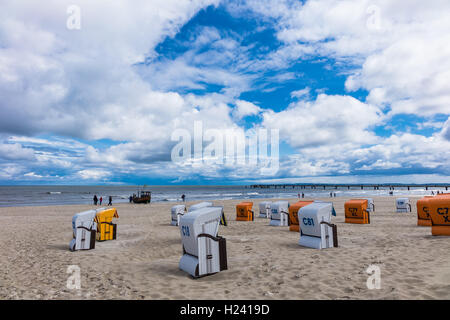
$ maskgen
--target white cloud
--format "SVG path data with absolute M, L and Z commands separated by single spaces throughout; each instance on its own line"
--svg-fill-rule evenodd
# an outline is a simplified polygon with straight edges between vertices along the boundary
M 111 173 L 104 170 L 94 169 L 85 169 L 80 171 L 79 170 L 78 174 L 82 179 L 87 180 L 103 180 L 107 178 L 111 175 Z
M 270 110 L 263 113 L 263 121 L 262 125 L 269 128 L 276 128 L 280 130 L 280 137 L 284 137 L 291 146 L 298 148 L 338 144 L 353 143 L 357 145 L 377 143 L 377 138 L 371 129 L 371 127 L 381 122 L 382 118 L 381 112 L 377 107 L 363 103 L 350 96 L 332 96 L 324 94 L 320 94 L 315 101 L 301 101 L 291 104 L 288 109 L 277 113 Z
M 242 100 L 236 100 L 235 105 L 237 106 L 236 107 L 233 111 L 233 116 L 238 120 L 239 120 L 247 116 L 256 115 L 262 111 L 262 109 L 256 105 L 250 102 Z
M 12 144 L 6 144 L 2 143 L 4 144 L 0 144 L 0 158 L 8 160 L 33 160 L 34 158 L 34 153 L 32 149 L 28 148 L 23 148 L 21 144 L 16 143 Z

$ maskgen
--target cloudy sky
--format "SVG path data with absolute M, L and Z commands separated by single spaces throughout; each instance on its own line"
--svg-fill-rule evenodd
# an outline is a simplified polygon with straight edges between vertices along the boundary
M 0 184 L 231 184 L 261 182 L 412 182 L 450 182 L 450 2 L 446 0 L 338 0 L 278 1 L 260 0 L 225 1 L 215 0 L 136 0 L 132 1 L 76 0 L 0 1 Z M 212 164 L 172 161 L 171 152 L 177 143 L 172 137 L 178 128 L 193 133 L 194 121 L 200 121 L 204 129 L 243 133 L 258 129 L 279 130 L 279 170 L 274 174 L 263 174 L 257 163 Z

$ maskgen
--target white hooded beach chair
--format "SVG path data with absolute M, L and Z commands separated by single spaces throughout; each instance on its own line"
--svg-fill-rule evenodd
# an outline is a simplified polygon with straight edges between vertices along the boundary
M 226 239 L 217 235 L 222 213 L 222 207 L 204 207 L 182 216 L 180 220 L 180 230 L 182 243 L 183 253 L 179 263 L 179 268 L 188 273 L 195 278 L 219 272 L 227 269 Z
M 288 226 L 289 205 L 289 201 L 278 201 L 271 204 L 270 225 L 273 226 Z
M 85 250 L 94 249 L 95 245 L 97 225 L 95 219 L 97 212 L 104 210 L 105 208 L 95 210 L 91 210 L 75 214 L 72 219 L 73 238 L 70 243 L 69 247 L 71 251 L 81 250 Z
M 404 212 L 411 212 L 411 204 L 409 198 L 397 198 L 396 201 L 396 211 L 397 213 Z
M 375 207 L 374 200 L 371 198 L 363 198 L 368 200 L 368 206 L 367 208 L 368 212 L 373 213 L 371 212 L 375 212 Z
M 268 218 L 270 217 L 270 213 L 271 207 L 272 202 L 268 201 L 264 201 L 259 203 L 259 217 L 262 218 Z
M 212 202 L 202 202 L 192 205 L 188 208 L 188 212 L 194 211 L 195 210 L 206 207 L 210 207 L 214 205 L 213 204 Z
M 303 207 L 298 212 L 298 217 L 300 228 L 300 236 L 299 245 L 312 248 L 319 249 L 329 248 L 338 246 L 337 233 L 337 226 L 331 223 L 331 218 L 333 211 L 333 207 L 332 203 L 320 202 L 315 202 Z
M 171 225 L 176 226 L 178 226 L 180 217 L 186 213 L 186 209 L 185 205 L 176 205 L 171 208 Z

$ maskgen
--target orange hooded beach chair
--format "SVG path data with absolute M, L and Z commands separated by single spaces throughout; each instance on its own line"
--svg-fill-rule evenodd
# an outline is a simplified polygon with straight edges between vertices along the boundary
M 351 199 L 344 204 L 345 210 L 345 223 L 364 224 L 370 224 L 370 214 L 368 210 L 368 199 Z
M 253 221 L 254 219 L 254 214 L 252 210 L 253 202 L 240 202 L 236 207 L 236 221 Z
M 298 232 L 300 231 L 299 224 L 298 216 L 298 212 L 301 208 L 310 204 L 314 202 L 312 201 L 298 201 L 298 202 L 294 204 L 289 207 L 289 216 L 288 220 L 289 228 L 290 231 Z
M 429 212 L 431 220 L 431 227 L 432 235 L 439 236 L 450 236 L 450 196 L 440 196 L 438 197 L 434 197 L 427 200 L 427 203 L 429 207 Z
M 429 209 L 428 200 L 435 197 L 431 196 L 425 196 L 421 199 L 417 200 L 416 204 L 417 208 L 417 215 L 418 219 L 417 224 L 419 226 L 431 226 L 431 218 L 429 213 Z

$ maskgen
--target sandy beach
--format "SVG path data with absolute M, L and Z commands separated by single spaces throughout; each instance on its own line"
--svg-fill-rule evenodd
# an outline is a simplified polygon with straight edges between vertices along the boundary
M 215 205 L 223 205 L 229 226 L 220 228 L 218 233 L 227 239 L 228 270 L 214 275 L 194 280 L 186 273 L 177 268 L 182 253 L 179 229 L 170 225 L 170 209 L 175 203 L 153 203 L 149 205 L 125 204 L 116 205 L 119 215 L 117 241 L 97 242 L 94 250 L 70 252 L 68 246 L 72 236 L 71 221 L 73 214 L 95 207 L 87 205 L 34 207 L 0 207 L 0 299 L 450 299 L 450 256 L 448 252 L 450 237 L 433 237 L 429 227 L 417 227 L 415 202 L 419 197 L 410 197 L 413 205 L 412 213 L 394 213 L 394 197 L 375 197 L 376 212 L 371 214 L 371 225 L 344 224 L 344 203 L 348 198 L 332 198 L 337 214 L 332 220 L 338 227 L 339 247 L 323 250 L 303 248 L 298 245 L 299 234 L 286 227 L 270 227 L 267 219 L 255 218 L 254 222 L 235 222 L 235 206 L 240 200 L 213 201 Z M 365 270 L 371 263 L 381 267 L 381 289 L 369 290 L 366 285 L 368 275 Z M 81 290 L 66 288 L 68 265 L 79 265 L 81 272 Z M 253 200 L 255 213 L 258 204 L 263 199 Z M 288 199 L 292 205 L 297 199 Z

